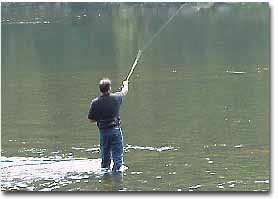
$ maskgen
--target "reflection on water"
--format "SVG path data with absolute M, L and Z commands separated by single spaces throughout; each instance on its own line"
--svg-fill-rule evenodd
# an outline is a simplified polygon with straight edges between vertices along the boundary
M 3 190 L 16 190 L 39 191 L 50 191 L 58 189 L 74 183 L 90 183 L 89 180 L 94 178 L 102 185 L 98 191 L 117 191 L 119 190 L 124 191 L 123 182 L 123 173 L 119 172 L 115 173 L 110 171 L 105 171 L 100 168 L 101 159 L 93 159 L 79 158 L 77 159 L 72 157 L 64 158 L 55 152 L 55 156 L 50 156 L 46 158 L 41 157 L 37 158 L 31 157 L 1 157 L 1 171 L 2 175 L 1 182 L 1 186 Z M 126 153 L 130 149 L 139 150 L 143 150 L 161 152 L 167 150 L 176 150 L 172 147 L 167 146 L 157 147 L 149 147 L 126 145 L 128 146 L 124 148 Z M 87 152 L 88 149 L 71 147 L 77 150 L 83 150 Z M 31 151 L 44 151 L 42 150 L 37 150 L 31 149 Z M 94 154 L 94 150 L 89 149 Z M 98 152 L 99 148 L 97 148 Z
M 219 190 L 231 191 L 235 189 L 243 189 L 247 186 L 252 186 L 257 188 L 252 191 L 266 191 L 270 180 L 257 176 L 255 181 L 243 180 L 236 176 L 231 177 L 234 165 L 223 162 L 223 158 L 214 155 L 216 150 L 220 154 L 226 151 L 231 154 L 236 153 L 240 155 L 245 153 L 249 154 L 249 158 L 250 164 L 257 163 L 252 161 L 252 156 L 254 157 L 258 154 L 263 152 L 250 147 L 241 145 L 230 146 L 226 144 L 214 144 L 202 146 L 206 151 L 203 157 L 198 160 L 203 167 L 192 168 L 194 162 L 190 162 L 188 157 L 185 163 L 181 161 L 168 161 L 163 164 L 156 162 L 155 164 L 160 165 L 160 172 L 145 169 L 135 170 L 136 166 L 132 166 L 129 170 L 122 172 L 115 173 L 110 171 L 101 170 L 100 165 L 100 159 L 73 158 L 63 158 L 58 155 L 48 157 L 50 158 L 37 157 L 1 157 L 1 186 L 2 190 L 17 191 L 15 190 L 32 191 L 93 191 L 144 191 L 143 187 L 148 186 L 148 190 L 153 191 L 161 191 L 161 185 L 167 184 L 169 190 L 178 191 L 198 191 L 207 190 L 215 183 L 215 187 Z M 132 149 L 135 151 L 125 150 L 125 154 L 136 156 L 141 150 L 145 150 L 149 152 L 143 155 L 154 159 L 157 154 L 163 157 L 164 155 L 169 156 L 171 151 L 178 154 L 178 149 L 169 146 L 155 147 L 148 147 L 127 145 L 126 149 Z M 182 175 L 190 178 L 191 172 L 195 170 L 202 175 L 206 176 L 207 181 L 195 179 L 190 183 L 177 186 L 171 183 L 171 179 L 180 178 L 184 171 L 188 175 Z M 130 188 L 130 180 L 137 185 Z M 194 181 L 203 183 L 194 183 Z M 243 163 L 240 167 L 244 167 Z
M 2 174 L 1 183 L 2 190 L 45 191 L 53 191 L 57 190 L 74 191 L 122 191 L 143 190 L 141 185 L 148 185 L 149 190 L 156 191 L 160 191 L 162 187 L 156 187 L 167 182 L 168 188 L 174 191 L 198 191 L 207 190 L 209 183 L 205 184 L 190 184 L 177 187 L 171 187 L 171 179 L 180 177 L 181 173 L 191 171 L 193 162 L 189 162 L 187 158 L 187 163 L 172 161 L 165 163 L 162 167 L 163 173 L 151 172 L 142 168 L 139 171 L 133 170 L 137 167 L 132 167 L 126 171 L 116 173 L 100 170 L 100 159 L 72 158 L 63 158 L 58 155 L 47 158 L 21 157 L 1 157 L 1 170 Z M 241 180 L 236 177 L 232 180 L 227 174 L 233 169 L 232 163 L 229 168 L 223 166 L 222 158 L 213 155 L 212 151 L 219 151 L 222 153 L 227 150 L 231 155 L 233 153 L 250 153 L 251 156 L 262 152 L 254 150 L 250 147 L 241 145 L 230 146 L 226 144 L 214 144 L 209 146 L 207 145 L 203 146 L 207 154 L 200 162 L 203 166 L 197 169 L 200 174 L 206 174 L 209 180 L 210 176 L 216 179 L 216 187 L 220 190 L 244 189 L 248 184 L 257 187 L 254 191 L 266 191 L 265 187 L 269 185 L 269 180 L 258 177 L 253 181 L 249 181 Z M 134 155 L 142 150 L 150 151 L 148 153 L 156 153 L 167 156 L 170 151 L 177 153 L 177 149 L 168 146 L 156 147 L 148 147 L 127 145 L 126 149 L 133 149 L 135 151 L 125 150 L 126 155 L 131 153 Z M 125 183 L 124 179 L 133 180 L 138 183 L 135 188 L 130 189 L 128 183 Z M 155 157 L 155 154 L 143 154 L 146 156 Z M 249 148 L 243 152 L 237 151 L 245 148 Z M 151 182 L 156 180 L 156 184 Z
M 125 148 L 124 160 L 129 168 L 120 178 L 109 173 L 101 176 L 97 171 L 99 166 L 99 140 L 97 128 L 86 120 L 90 100 L 99 94 L 97 83 L 104 76 L 111 77 L 114 91 L 119 88 L 137 53 L 179 7 L 182 3 L 56 3 L 1 3 L 1 94 L 1 154 L 2 190 L 81 191 L 119 190 L 124 191 L 269 191 L 270 185 L 269 75 L 271 70 L 270 61 L 269 7 L 267 3 L 187 3 L 179 13 L 155 39 L 143 53 L 131 79 L 130 90 L 123 103 L 121 114 Z
M 106 173 L 101 177 L 102 185 L 102 189 L 99 191 L 125 191 L 126 189 L 123 184 L 123 174 L 121 173 Z
M 20 190 L 20 189 L 32 191 L 33 190 L 50 191 L 74 183 L 78 183 L 82 180 L 86 182 L 86 181 L 92 174 L 96 175 L 100 175 L 100 160 L 98 159 L 55 159 L 51 158 L 13 157 L 11 158 L 1 157 L 1 162 L 2 178 L 1 183 L 2 189 L 7 190 Z

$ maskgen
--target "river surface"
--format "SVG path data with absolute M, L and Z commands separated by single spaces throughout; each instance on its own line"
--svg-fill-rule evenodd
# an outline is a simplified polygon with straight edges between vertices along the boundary
M 129 92 L 125 98 L 121 110 L 122 127 L 124 136 L 124 162 L 130 168 L 121 174 L 106 173 L 99 170 L 99 137 L 97 127 L 87 121 L 87 114 L 91 100 L 99 95 L 98 82 L 103 76 L 112 79 L 113 91 L 117 91 L 128 72 L 137 53 L 166 21 L 179 9 L 181 3 L 16 3 L 2 3 L 1 34 L 1 99 L 1 189 L 7 191 L 160 191 L 270 191 L 270 85 L 270 12 L 268 4 L 258 3 L 217 4 L 207 3 L 188 3 L 144 51 L 131 78 Z

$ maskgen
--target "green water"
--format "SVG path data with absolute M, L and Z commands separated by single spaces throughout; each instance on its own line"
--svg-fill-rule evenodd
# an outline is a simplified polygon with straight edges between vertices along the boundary
M 235 4 L 196 4 L 192 3 L 185 6 L 175 18 L 144 52 L 132 77 L 128 94 L 125 98 L 121 110 L 122 125 L 125 147 L 124 162 L 130 167 L 120 178 L 109 175 L 102 178 L 93 175 L 86 181 L 73 181 L 68 185 L 51 189 L 59 191 L 196 191 L 270 191 L 270 138 L 269 115 L 270 90 L 269 86 L 270 70 L 270 12 L 268 4 L 257 3 Z M 87 113 L 91 99 L 99 95 L 98 82 L 104 75 L 112 80 L 113 90 L 117 91 L 128 72 L 138 51 L 182 4 L 176 3 L 167 4 L 135 3 L 23 3 L 9 4 L 1 3 L 1 92 L 1 155 L 8 158 L 19 157 L 47 158 L 52 157 L 66 158 L 70 157 L 94 159 L 98 158 L 98 131 L 95 125 L 87 122 Z M 28 181 L 27 186 L 36 191 L 51 186 L 35 178 Z M 13 190 L 16 185 L 10 186 L 2 185 L 2 190 Z M 7 182 L 12 184 L 23 179 L 14 177 Z M 16 186 L 20 190 L 25 190 L 26 186 Z M 245 72 L 238 75 L 232 72 Z

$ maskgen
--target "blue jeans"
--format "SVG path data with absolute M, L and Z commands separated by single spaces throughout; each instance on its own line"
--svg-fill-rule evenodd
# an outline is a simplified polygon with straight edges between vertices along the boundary
M 121 128 L 117 127 L 113 127 L 115 128 L 105 129 L 101 129 L 99 130 L 100 134 L 100 153 L 102 160 L 101 164 L 101 168 L 105 168 L 110 169 L 111 158 L 112 158 L 114 163 L 113 168 L 112 170 L 115 171 L 119 170 L 123 163 L 123 139 L 122 132 Z

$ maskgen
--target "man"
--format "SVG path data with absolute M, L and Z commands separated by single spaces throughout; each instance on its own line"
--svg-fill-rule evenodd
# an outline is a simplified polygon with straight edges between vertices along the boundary
M 128 92 L 128 81 L 123 81 L 123 86 L 120 92 L 111 93 L 111 81 L 107 78 L 103 78 L 99 83 L 99 87 L 101 94 L 100 96 L 92 100 L 88 115 L 88 119 L 92 122 L 96 122 L 99 129 L 100 139 L 100 153 L 102 160 L 101 164 L 101 168 L 106 169 L 110 169 L 111 157 L 112 157 L 114 163 L 112 171 L 121 171 L 123 168 L 123 140 L 122 131 L 120 127 L 120 123 L 119 110 L 122 103 L 123 98 Z

